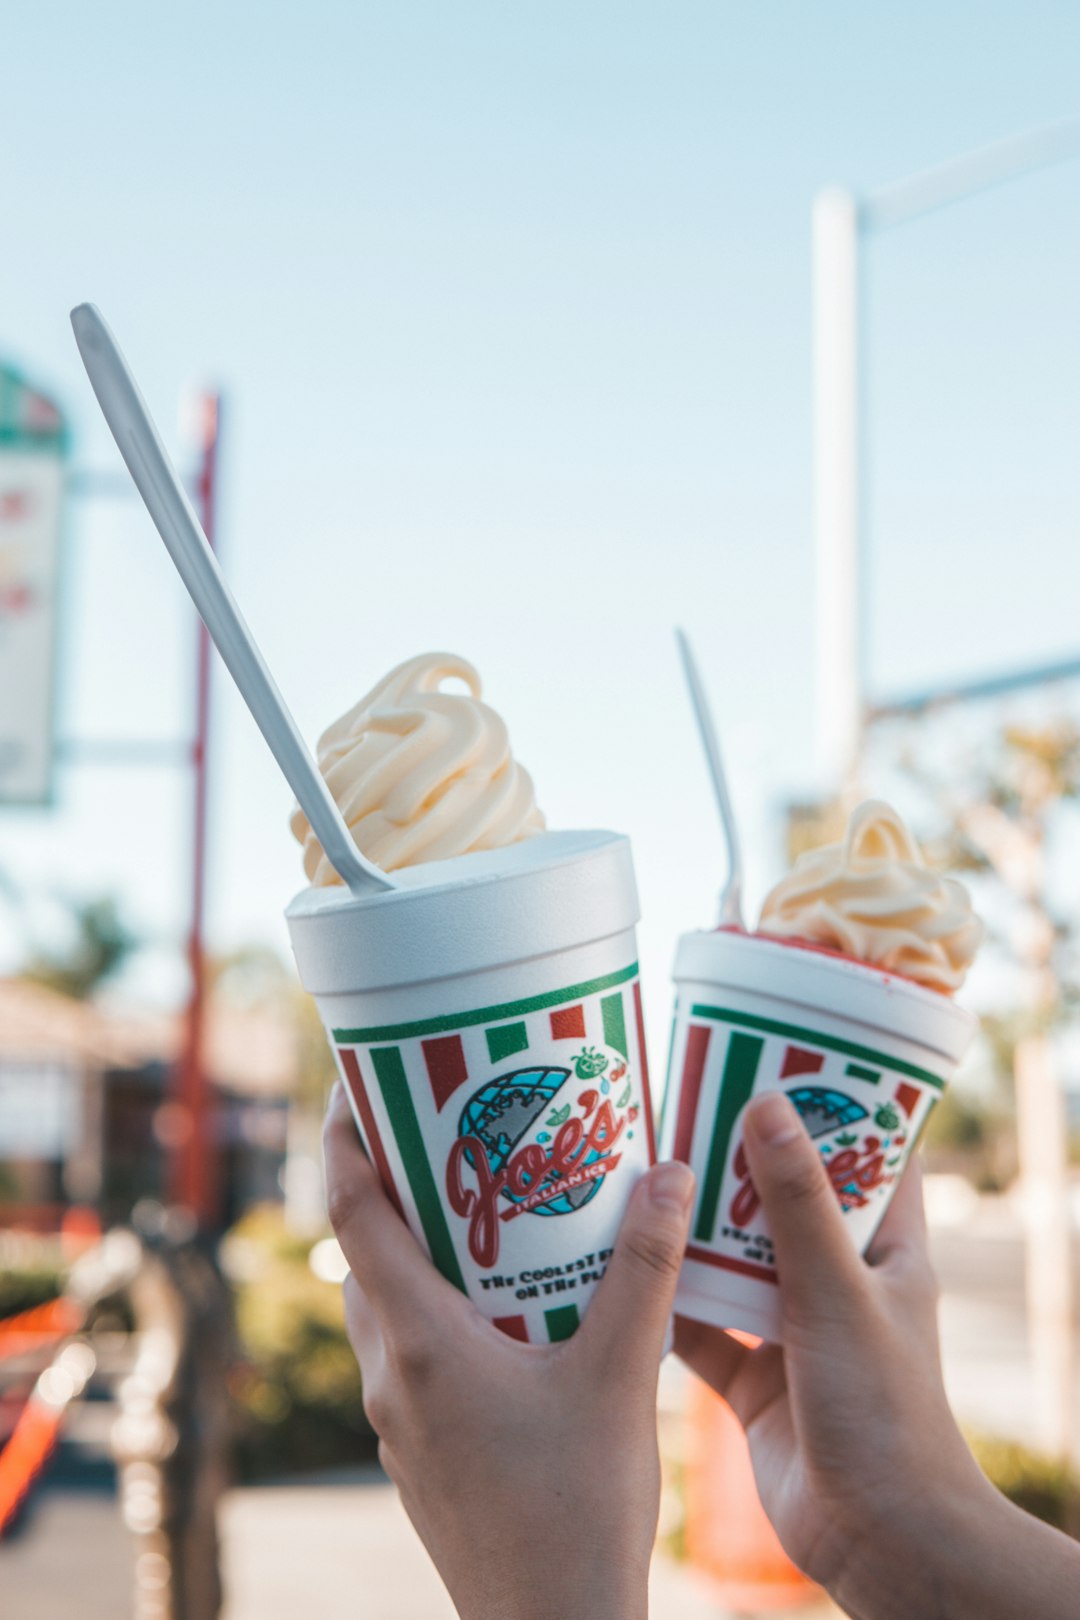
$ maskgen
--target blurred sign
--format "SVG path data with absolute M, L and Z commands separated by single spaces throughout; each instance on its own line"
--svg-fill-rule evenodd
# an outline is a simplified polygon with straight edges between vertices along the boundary
M 74 1072 L 58 1066 L 26 1063 L 0 1063 L 0 1160 L 27 1159 L 58 1160 L 66 1158 L 78 1139 L 79 1117 L 79 1093 Z
M 44 395 L 30 388 L 18 374 L 0 366 L 0 803 L 38 804 L 51 797 L 57 565 L 67 431 L 59 411 Z

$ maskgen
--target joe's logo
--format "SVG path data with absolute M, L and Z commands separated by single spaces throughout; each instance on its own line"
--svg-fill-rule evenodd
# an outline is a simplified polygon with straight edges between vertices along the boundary
M 901 1166 L 907 1133 L 901 1129 L 901 1114 L 891 1101 L 877 1107 L 874 1122 L 884 1134 L 864 1135 L 861 1141 L 852 1126 L 868 1117 L 868 1110 L 845 1093 L 821 1087 L 802 1087 L 787 1093 L 797 1107 L 809 1135 L 813 1138 L 830 1138 L 821 1149 L 827 1173 L 843 1212 L 864 1207 L 870 1202 L 870 1195 L 893 1182 Z M 743 1144 L 740 1140 L 734 1156 L 733 1169 L 740 1182 L 729 1206 L 729 1218 L 736 1227 L 746 1227 L 760 1209 L 760 1198 L 751 1178 Z
M 468 1244 L 474 1261 L 487 1269 L 498 1261 L 500 1224 L 527 1213 L 550 1217 L 571 1214 L 594 1197 L 605 1176 L 618 1166 L 622 1153 L 614 1151 L 639 1111 L 629 1103 L 632 1089 L 625 1060 L 587 1048 L 571 1068 L 531 1066 L 504 1075 L 476 1091 L 464 1107 L 445 1171 L 449 1207 L 469 1221 Z
M 843 1211 L 865 1207 L 869 1202 L 869 1194 L 894 1180 L 896 1173 L 886 1170 L 880 1139 L 871 1135 L 865 1139 L 858 1150 L 845 1149 L 824 1162 L 831 1184 Z M 730 1204 L 730 1219 L 737 1227 L 746 1227 L 760 1208 L 760 1196 L 750 1176 L 744 1148 L 740 1141 L 736 1151 L 733 1168 L 741 1183 Z

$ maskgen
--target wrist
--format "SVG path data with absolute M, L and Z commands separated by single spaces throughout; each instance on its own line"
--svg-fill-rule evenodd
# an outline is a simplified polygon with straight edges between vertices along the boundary
M 560 1582 L 560 1590 L 532 1593 L 525 1599 L 518 1591 L 508 1592 L 504 1599 L 491 1603 L 455 1603 L 461 1620 L 548 1620 L 554 1615 L 565 1616 L 587 1614 L 590 1620 L 648 1620 L 648 1590 L 646 1586 L 629 1590 L 624 1584 L 622 1589 L 604 1592 L 598 1600 L 587 1587 L 574 1586 L 564 1591 Z
M 987 1596 L 994 1591 L 992 1572 L 1017 1511 L 991 1486 L 968 1454 L 966 1467 L 949 1471 L 939 1485 L 880 1515 L 852 1539 L 850 1552 L 835 1580 L 826 1583 L 831 1597 L 854 1620 L 911 1620 L 912 1615 L 933 1614 L 947 1620 L 994 1612 Z
M 481 1589 L 459 1595 L 450 1585 L 450 1591 L 462 1620 L 552 1620 L 552 1616 L 588 1615 L 590 1620 L 648 1620 L 648 1562 L 642 1571 L 589 1561 L 587 1553 L 576 1559 L 571 1557 L 561 1568 L 550 1563 L 535 1578 L 523 1579 L 511 1573 L 482 1583 Z

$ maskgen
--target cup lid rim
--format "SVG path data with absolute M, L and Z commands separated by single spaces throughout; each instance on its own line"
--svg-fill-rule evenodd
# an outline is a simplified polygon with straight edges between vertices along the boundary
M 495 850 L 473 852 L 440 861 L 420 863 L 394 871 L 395 888 L 375 890 L 369 895 L 356 895 L 340 884 L 305 887 L 287 904 L 285 917 L 308 917 L 330 912 L 340 914 L 397 904 L 454 888 L 477 886 L 567 866 L 609 845 L 628 844 L 626 835 L 603 829 L 546 831 Z
M 635 928 L 640 912 L 629 839 L 619 834 L 593 831 L 546 834 L 505 850 L 430 865 L 422 880 L 369 896 L 355 896 L 340 887 L 305 891 L 287 908 L 286 919 L 302 983 L 313 994 L 363 994 L 455 978 L 570 950 Z
M 822 1011 L 870 1025 L 877 1025 L 901 1038 L 914 1039 L 958 1062 L 978 1025 L 977 1015 L 950 996 L 883 969 L 828 952 L 802 947 L 796 942 L 728 929 L 692 931 L 680 937 L 675 964 L 675 980 L 729 977 L 731 988 L 755 995 L 819 1007 Z M 913 1036 L 908 1026 L 913 1016 L 923 1021 L 919 1035 Z M 782 963 L 786 982 L 770 978 Z

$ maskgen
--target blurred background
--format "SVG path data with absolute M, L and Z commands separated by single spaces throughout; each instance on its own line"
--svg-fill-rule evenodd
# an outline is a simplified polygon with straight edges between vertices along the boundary
M 1080 564 L 1080 328 L 1074 302 L 1080 243 L 1080 13 L 1062 3 L 733 3 L 343 3 L 162 7 L 60 3 L 3 12 L 6 138 L 0 145 L 0 1428 L 0 1587 L 5 1617 L 274 1620 L 305 1604 L 323 1620 L 360 1612 L 402 1620 L 453 1612 L 376 1463 L 339 1309 L 340 1256 L 324 1225 L 317 1134 L 332 1063 L 291 964 L 281 910 L 303 880 L 287 790 L 198 627 L 96 409 L 70 334 L 69 307 L 96 300 L 124 346 L 267 659 L 310 741 L 401 658 L 440 647 L 474 660 L 553 826 L 616 826 L 633 837 L 643 904 L 641 951 L 654 1074 L 662 1074 L 675 937 L 713 919 L 724 854 L 671 636 L 678 622 L 693 636 L 719 722 L 747 852 L 751 910 L 794 853 L 829 835 L 853 786 L 893 798 L 936 861 L 969 877 L 991 936 L 964 996 L 984 1017 L 981 1041 L 930 1125 L 927 1186 L 949 1391 L 984 1466 L 1001 1488 L 1052 1522 L 1077 1530 L 1080 1159 Z M 686 1617 L 829 1609 L 784 1561 L 758 1514 L 740 1441 L 724 1409 L 669 1362 L 661 1384 L 666 1483 L 653 1612 Z

